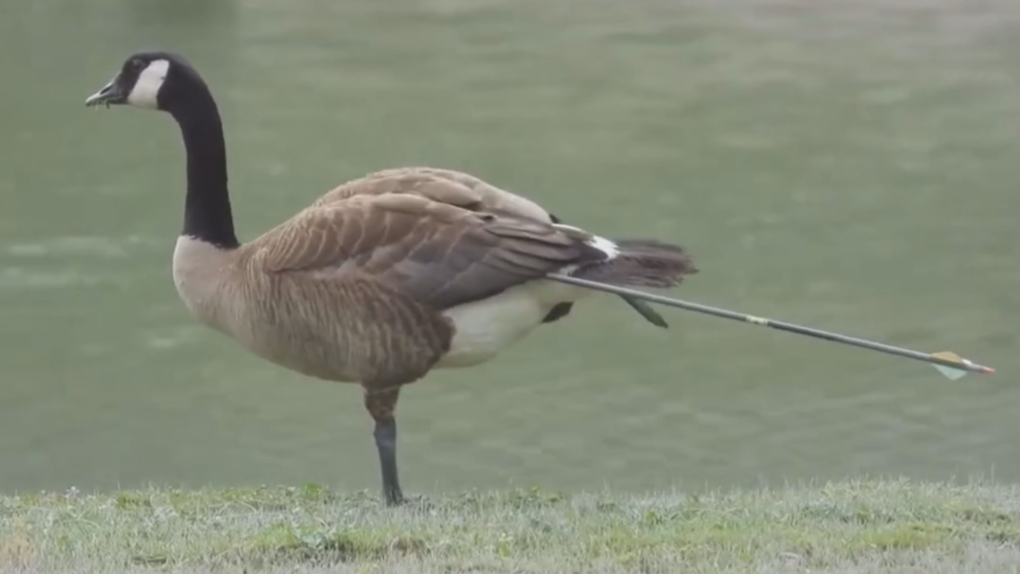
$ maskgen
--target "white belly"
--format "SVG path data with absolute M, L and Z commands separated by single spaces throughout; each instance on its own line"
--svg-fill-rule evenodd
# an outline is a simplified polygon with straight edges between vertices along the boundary
M 492 298 L 455 307 L 446 311 L 445 315 L 453 321 L 456 329 L 449 352 L 437 363 L 436 368 L 452 368 L 472 366 L 489 360 L 501 351 L 522 338 L 539 325 L 554 305 L 561 302 L 575 301 L 591 292 L 559 283 L 543 281 L 513 287 Z

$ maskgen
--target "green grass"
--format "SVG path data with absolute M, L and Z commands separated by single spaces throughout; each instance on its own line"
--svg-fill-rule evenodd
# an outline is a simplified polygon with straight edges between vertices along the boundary
M 664 493 L 634 497 L 610 492 L 566 495 L 534 489 L 425 498 L 399 509 L 385 509 L 373 493 L 341 494 L 316 486 L 187 491 L 157 488 L 111 494 L 45 493 L 0 497 L 0 572 L 194 572 L 393 572 L 397 573 L 714 572 L 915 572 L 975 574 L 1017 572 L 1020 567 L 1020 487 L 966 486 L 889 481 L 700 494 Z

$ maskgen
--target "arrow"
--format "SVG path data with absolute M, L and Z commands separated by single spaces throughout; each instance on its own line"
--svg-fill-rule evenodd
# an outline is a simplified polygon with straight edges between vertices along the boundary
M 632 289 L 559 274 L 552 274 L 547 278 L 560 282 L 659 304 L 766 327 L 788 332 L 927 362 L 935 367 L 941 373 L 952 380 L 956 380 L 964 376 L 969 372 L 984 374 L 995 374 L 994 368 L 974 363 L 950 351 L 927 353 L 813 328 L 756 316 L 667 297 Z

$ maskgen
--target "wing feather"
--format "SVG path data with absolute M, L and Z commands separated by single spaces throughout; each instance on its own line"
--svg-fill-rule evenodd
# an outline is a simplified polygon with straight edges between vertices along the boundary
M 359 195 L 380 195 L 394 193 L 413 194 L 473 211 L 505 214 L 547 222 L 557 222 L 557 218 L 531 200 L 493 185 L 479 178 L 460 171 L 430 167 L 403 167 L 378 171 L 344 183 L 331 190 L 318 199 L 312 206 L 318 206 L 344 200 Z
M 313 208 L 362 195 L 381 195 L 393 193 L 403 193 L 414 194 L 472 211 L 514 216 L 544 222 L 559 223 L 560 219 L 530 199 L 500 188 L 472 175 L 458 171 L 440 168 L 416 166 L 389 169 L 378 171 L 344 183 L 326 193 L 314 203 Z M 666 326 L 665 320 L 645 302 L 626 296 L 620 297 L 651 322 L 662 327 Z M 547 320 L 552 321 L 569 313 L 571 304 L 563 303 L 564 307 L 552 311 Z
M 355 195 L 308 209 L 260 240 L 256 256 L 267 273 L 299 274 L 311 281 L 338 282 L 369 279 L 396 290 L 420 303 L 442 309 L 491 296 L 515 285 L 538 278 L 570 264 L 601 259 L 605 255 L 588 245 L 578 237 L 544 222 L 518 217 L 475 212 L 419 195 L 393 192 L 386 194 Z

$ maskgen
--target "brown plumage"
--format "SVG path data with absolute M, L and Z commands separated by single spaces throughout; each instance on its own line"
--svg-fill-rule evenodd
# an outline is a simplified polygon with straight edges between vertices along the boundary
M 181 57 L 166 53 L 143 53 L 130 56 L 114 80 L 87 101 L 88 105 L 125 103 L 168 111 L 180 124 L 188 158 L 184 227 L 173 256 L 173 277 L 180 297 L 200 322 L 234 339 L 257 356 L 297 372 L 329 381 L 358 383 L 364 388 L 365 406 L 373 418 L 387 502 L 402 501 L 395 459 L 396 426 L 394 413 L 401 386 L 417 381 L 433 369 L 471 366 L 486 362 L 540 325 L 564 317 L 574 303 L 593 292 L 545 278 L 557 272 L 618 285 L 672 287 L 697 270 L 681 247 L 644 239 L 614 242 L 563 223 L 532 201 L 461 172 L 425 167 L 392 169 L 366 175 L 331 190 L 301 212 L 244 245 L 235 237 L 226 181 L 226 153 L 218 110 L 205 83 Z
M 474 211 L 483 211 L 493 213 L 505 213 L 549 223 L 561 223 L 560 219 L 531 200 L 500 188 L 472 175 L 449 169 L 416 166 L 387 169 L 344 183 L 325 194 L 312 204 L 313 207 L 340 200 L 359 194 L 378 194 L 391 193 L 398 190 L 402 193 L 412 193 Z M 665 320 L 645 302 L 626 296 L 620 297 L 650 322 L 661 327 L 667 327 Z M 554 306 L 542 321 L 546 323 L 553 322 L 569 314 L 573 307 L 573 302 L 561 302 Z M 693 271 L 693 267 L 687 259 L 684 263 Z
M 308 209 L 234 251 L 232 271 L 244 280 L 225 282 L 222 298 L 272 303 L 233 316 L 239 325 L 223 319 L 226 329 L 260 355 L 305 374 L 333 381 L 363 382 L 368 385 L 408 383 L 420 377 L 449 350 L 455 326 L 441 311 L 486 298 L 575 262 L 603 258 L 603 253 L 554 227 L 531 220 L 475 212 L 395 190 L 389 194 L 353 196 Z M 416 182 L 429 177 L 403 179 Z M 226 306 L 220 299 L 215 308 Z

